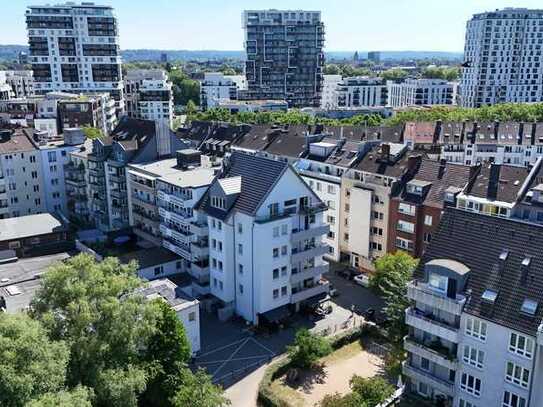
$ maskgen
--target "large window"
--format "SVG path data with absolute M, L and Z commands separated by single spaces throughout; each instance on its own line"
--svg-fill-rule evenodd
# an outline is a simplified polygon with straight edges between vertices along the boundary
M 459 407 L 477 407 L 476 405 L 468 401 L 466 401 L 462 399 L 460 399 L 459 402 Z
M 400 203 L 398 209 L 399 212 L 403 214 L 414 216 L 415 215 L 415 211 L 416 209 L 414 205 L 410 205 L 405 203 Z
M 484 352 L 468 345 L 465 344 L 463 354 L 463 361 L 468 364 L 477 368 L 482 369 L 484 364 Z
M 461 384 L 460 386 L 462 390 L 468 393 L 478 397 L 481 393 L 481 381 L 480 379 L 466 373 L 463 373 L 461 377 Z
M 397 229 L 400 231 L 408 233 L 414 233 L 414 230 L 415 228 L 413 223 L 408 222 L 401 220 L 399 220 L 397 224 Z
M 473 337 L 482 341 L 486 341 L 487 329 L 487 323 L 474 318 L 468 317 L 466 321 L 466 327 L 465 331 L 466 335 Z
M 429 286 L 436 290 L 445 293 L 447 290 L 448 278 L 444 276 L 434 273 L 430 273 L 429 280 Z
M 505 379 L 509 382 L 515 384 L 524 388 L 528 388 L 529 384 L 530 376 L 530 371 L 527 369 L 512 362 L 507 362 Z
M 532 339 L 520 334 L 515 333 L 511 333 L 510 338 L 509 347 L 509 351 L 516 354 L 523 356 L 530 359 L 532 358 L 534 346 L 534 342 Z
M 526 400 L 523 398 L 511 392 L 505 390 L 503 400 L 502 407 L 525 407 L 526 405 Z

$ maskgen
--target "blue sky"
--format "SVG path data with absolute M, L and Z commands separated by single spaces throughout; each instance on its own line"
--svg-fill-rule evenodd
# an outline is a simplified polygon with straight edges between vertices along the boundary
M 542 8 L 543 0 L 272 0 L 93 0 L 99 4 L 108 4 L 115 7 L 120 23 L 121 47 L 126 48 L 242 50 L 243 35 L 241 25 L 241 12 L 245 9 L 264 9 L 268 8 L 321 10 L 326 27 L 326 49 L 330 51 L 355 50 L 414 50 L 463 51 L 465 23 L 474 13 L 506 7 Z M 60 2 L 53 0 L 0 0 L 0 44 L 26 44 L 24 16 L 25 7 L 30 4 L 35 5 Z

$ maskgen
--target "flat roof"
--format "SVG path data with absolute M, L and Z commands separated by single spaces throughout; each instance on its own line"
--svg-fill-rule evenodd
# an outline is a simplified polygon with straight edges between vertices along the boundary
M 156 247 L 150 251 L 146 249 L 139 250 L 123 254 L 119 256 L 119 261 L 122 263 L 128 263 L 133 260 L 137 261 L 140 269 L 156 266 L 169 262 L 178 261 L 182 259 L 181 257 L 166 249 L 161 247 Z
M 1 219 L 0 222 L 0 241 L 5 241 L 25 238 L 52 233 L 61 229 L 65 226 L 55 217 L 48 213 L 44 213 L 13 218 Z
M 154 176 L 165 182 L 172 184 L 179 187 L 199 187 L 209 185 L 213 181 L 215 173 L 214 168 L 199 167 L 183 170 L 178 167 L 176 159 L 167 159 L 145 164 L 131 164 L 132 171 L 139 169 L 146 173 Z

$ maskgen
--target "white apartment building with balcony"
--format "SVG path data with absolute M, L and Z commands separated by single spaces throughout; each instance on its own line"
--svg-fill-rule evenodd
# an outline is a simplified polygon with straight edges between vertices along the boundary
M 11 86 L 13 93 L 13 98 L 25 98 L 34 95 L 34 85 L 33 72 L 30 70 L 12 70 L 0 72 L 0 83 L 2 83 L 2 75 L 5 74 L 5 83 Z
M 160 69 L 135 69 L 127 72 L 124 82 L 127 114 L 131 117 L 147 120 L 166 122 L 171 128 L 173 120 L 173 100 L 172 83 L 168 81 L 168 77 L 165 71 Z
M 415 275 L 415 279 L 408 287 L 408 296 L 413 303 L 406 311 L 406 323 L 410 330 L 403 343 L 408 356 L 402 368 L 407 380 L 408 391 L 453 407 L 488 406 L 513 407 L 539 407 L 543 401 L 543 390 L 540 385 L 543 372 L 542 350 L 543 342 L 542 307 L 543 297 L 536 287 L 540 283 L 543 276 L 539 259 L 542 227 L 504 219 L 483 217 L 479 215 L 448 208 L 445 213 L 439 232 L 435 235 Z
M 329 283 L 321 278 L 329 267 L 322 257 L 329 251 L 322 238 L 329 232 L 329 226 L 324 223 L 324 213 L 326 207 L 288 163 L 242 153 L 234 152 L 225 163 L 224 171 L 212 184 L 196 209 L 208 216 L 209 235 L 210 283 L 211 294 L 220 300 L 223 307 L 219 312 L 223 314 L 236 314 L 255 324 L 265 321 L 273 321 L 280 314 L 298 310 L 301 304 L 318 300 L 327 295 Z
M 141 164 L 131 164 L 127 167 L 128 187 L 128 202 L 130 225 L 143 246 L 161 246 L 180 256 L 183 260 L 178 272 L 186 272 L 193 278 L 189 288 L 183 288 L 193 296 L 209 294 L 209 257 L 207 220 L 204 215 L 194 210 L 196 204 L 208 189 L 219 167 L 212 165 L 208 158 L 193 150 L 179 150 L 176 158 Z
M 476 14 L 467 22 L 465 40 L 464 57 L 465 63 L 460 84 L 460 105 L 467 107 L 477 107 L 507 102 L 518 103 L 539 102 L 543 100 L 543 60 L 541 54 L 543 43 L 543 10 L 532 10 L 524 8 L 505 8 L 505 9 Z
M 458 84 L 454 82 L 450 82 L 440 79 L 407 79 L 403 82 L 387 81 L 388 95 L 388 105 L 396 108 L 408 106 L 439 105 L 452 105 L 456 104 L 456 97 Z
M 115 99 L 118 115 L 124 112 L 123 88 L 117 19 L 112 7 L 96 5 L 92 3 L 66 3 L 57 5 L 29 6 L 26 12 L 26 20 L 29 43 L 29 61 L 32 65 L 34 80 L 34 90 L 36 94 L 43 94 L 53 91 L 63 91 L 75 93 L 107 92 Z
M 321 102 L 320 108 L 324 109 L 337 109 L 337 89 L 338 85 L 342 80 L 342 75 L 323 75 L 323 82 Z
M 238 91 L 247 89 L 247 81 L 244 75 L 225 75 L 219 72 L 204 73 L 204 79 L 200 83 L 200 105 L 204 110 L 217 107 L 220 101 L 229 101 L 238 99 Z

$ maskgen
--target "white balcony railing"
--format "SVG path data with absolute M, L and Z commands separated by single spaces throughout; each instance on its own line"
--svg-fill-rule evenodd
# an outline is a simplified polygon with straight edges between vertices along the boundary
M 436 320 L 424 315 L 420 312 L 411 307 L 405 311 L 406 317 L 405 321 L 407 325 L 439 337 L 453 343 L 459 343 L 459 329 L 440 321 Z
M 321 281 L 314 286 L 309 288 L 307 288 L 292 294 L 291 299 L 291 303 L 297 303 L 317 295 L 324 293 L 328 293 L 329 289 L 329 281 Z
M 446 294 L 438 292 L 430 287 L 427 283 L 423 283 L 414 281 L 408 284 L 408 298 L 418 303 L 419 302 L 446 312 L 456 315 L 461 315 L 464 306 L 466 301 L 466 297 L 460 294 L 456 294 L 455 298 L 448 297 Z

